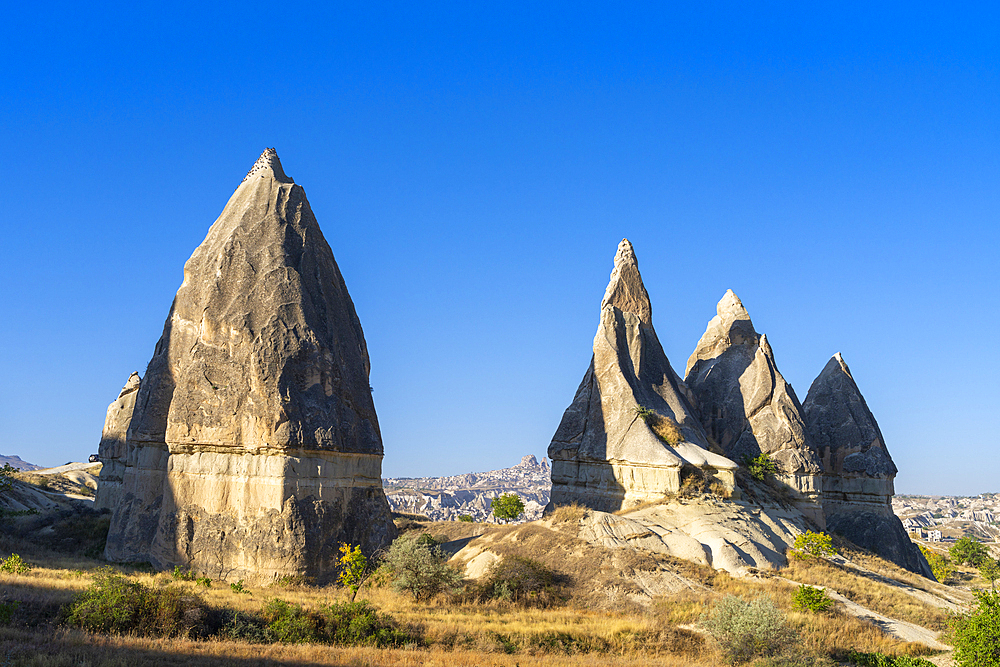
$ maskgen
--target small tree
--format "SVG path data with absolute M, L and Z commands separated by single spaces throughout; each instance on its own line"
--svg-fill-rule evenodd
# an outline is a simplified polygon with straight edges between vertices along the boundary
M 747 662 L 758 656 L 774 655 L 793 639 L 793 634 L 786 626 L 784 615 L 768 597 L 761 597 L 749 603 L 735 596 L 728 595 L 715 605 L 707 617 L 702 617 L 702 624 L 713 638 L 730 664 Z
M 6 493 L 13 485 L 13 475 L 19 471 L 6 462 L 0 470 L 0 493 Z
M 979 569 L 981 575 L 985 580 L 990 582 L 992 590 L 995 592 L 995 583 L 1000 577 L 1000 562 L 989 557 L 985 557 L 981 562 Z
M 946 557 L 930 550 L 922 545 L 917 545 L 931 568 L 934 578 L 939 582 L 943 583 L 954 573 L 954 568 Z
M 827 594 L 825 590 L 807 585 L 800 585 L 793 597 L 793 606 L 797 609 L 807 610 L 816 613 L 827 611 L 833 606 L 834 602 Z
M 461 573 L 447 565 L 444 554 L 440 548 L 410 537 L 401 537 L 394 541 L 387 552 L 385 564 L 392 574 L 392 584 L 396 589 L 409 592 L 418 600 L 428 598 L 440 592 L 452 591 L 458 588 L 462 581 Z
M 807 530 L 806 532 L 798 535 L 795 540 L 794 549 L 800 554 L 805 557 L 820 557 L 836 555 L 837 551 L 833 548 L 831 535 L 821 532 L 817 533 Z
M 506 523 L 517 518 L 523 514 L 524 510 L 524 503 L 516 493 L 506 493 L 494 498 L 491 502 L 491 510 L 493 515 L 498 519 L 502 520 Z
M 975 567 L 979 567 L 981 560 L 988 558 L 988 551 L 986 547 L 977 540 L 968 536 L 959 539 L 949 550 L 949 554 L 953 562 L 960 564 L 966 564 Z
M 764 481 L 768 475 L 775 475 L 778 471 L 777 465 L 766 452 L 762 452 L 756 457 L 744 457 L 744 464 L 747 468 L 752 478 L 758 481 Z
M 338 561 L 341 569 L 337 579 L 340 584 L 351 589 L 352 593 L 350 601 L 354 602 L 359 589 L 370 576 L 372 572 L 367 558 L 362 552 L 359 545 L 352 547 L 346 543 L 341 543 L 339 548 L 341 555 Z
M 958 667 L 1000 667 L 1000 592 L 974 592 L 977 599 L 977 606 L 971 613 L 956 617 L 952 623 L 952 642 L 955 648 L 954 659 Z

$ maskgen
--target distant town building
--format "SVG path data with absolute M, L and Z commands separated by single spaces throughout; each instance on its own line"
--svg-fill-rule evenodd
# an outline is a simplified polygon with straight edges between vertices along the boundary
M 938 542 L 942 540 L 942 534 L 940 530 L 929 530 L 927 540 L 934 542 Z

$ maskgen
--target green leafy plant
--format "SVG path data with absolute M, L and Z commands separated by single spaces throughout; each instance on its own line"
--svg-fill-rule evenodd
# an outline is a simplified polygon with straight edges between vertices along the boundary
M 793 548 L 798 556 L 806 558 L 813 557 L 822 557 L 836 555 L 837 553 L 832 544 L 832 540 L 831 536 L 823 532 L 815 532 L 809 530 L 796 536 Z
M 269 631 L 277 641 L 284 643 L 302 643 L 317 641 L 317 620 L 307 613 L 301 605 L 291 603 L 275 598 L 266 603 L 262 612 Z
M 426 599 L 440 592 L 452 592 L 458 589 L 462 581 L 461 573 L 447 565 L 444 554 L 439 547 L 429 545 L 411 537 L 404 536 L 394 541 L 386 554 L 384 565 L 389 570 L 393 588 L 408 592 L 417 600 Z
M 876 652 L 865 653 L 861 652 L 851 651 L 848 656 L 848 660 L 853 664 L 859 667 L 934 667 L 934 664 L 922 658 L 906 656 L 888 656 L 884 654 Z
M 0 573 L 5 573 L 17 575 L 28 575 L 33 567 L 21 558 L 20 554 L 13 554 L 0 562 Z
M 951 637 L 954 648 L 954 659 L 958 667 L 1000 667 L 1000 593 L 978 591 L 974 593 L 977 603 L 975 608 L 968 614 L 958 616 L 952 621 Z
M 76 596 L 68 608 L 67 619 L 70 623 L 91 632 L 163 636 L 188 635 L 201 629 L 205 613 L 200 599 L 196 596 L 171 588 L 154 589 L 126 577 L 107 566 L 98 570 L 90 587 Z
M 174 580 L 187 581 L 193 581 L 196 579 L 196 575 L 193 571 L 187 570 L 182 570 L 179 566 L 175 566 L 172 572 L 172 577 Z
M 230 583 L 230 587 L 233 593 L 239 594 L 243 594 L 252 595 L 251 591 L 248 590 L 244 585 L 244 581 L 245 580 L 241 579 L 234 583 Z
M 491 510 L 493 515 L 498 519 L 502 520 L 506 523 L 519 517 L 524 513 L 524 503 L 516 493 L 506 493 L 492 499 L 491 504 Z
M 9 625 L 13 618 L 13 614 L 20 605 L 20 601 L 10 601 L 6 602 L 0 602 L 0 625 Z
M 943 583 L 947 581 L 954 572 L 954 568 L 946 557 L 928 549 L 922 545 L 917 545 L 924 556 L 932 570 L 933 575 L 937 581 Z
M 20 471 L 6 462 L 0 470 L 0 494 L 7 492 L 13 485 L 13 475 Z
M 320 630 L 325 641 L 337 644 L 378 646 L 376 647 L 399 646 L 412 642 L 413 638 L 406 632 L 400 629 L 390 616 L 380 612 L 366 601 L 335 603 L 321 609 L 319 613 L 320 621 Z
M 503 600 L 527 606 L 547 606 L 557 599 L 556 578 L 554 573 L 540 562 L 522 556 L 508 556 L 493 564 L 475 589 L 474 594 L 476 598 Z
M 816 613 L 824 612 L 832 608 L 834 602 L 823 589 L 807 585 L 800 585 L 793 597 L 793 606 L 798 609 L 807 610 Z
M 458 517 L 459 522 L 466 522 L 473 523 L 474 521 L 473 517 L 467 514 L 463 514 Z
M 990 557 L 985 557 L 981 562 L 979 569 L 980 574 L 984 580 L 989 581 L 991 585 L 991 589 L 995 592 L 995 583 L 1000 577 L 1000 562 Z
M 744 457 L 744 464 L 752 478 L 758 481 L 763 481 L 769 476 L 775 475 L 778 471 L 777 465 L 771 458 L 767 452 L 761 452 L 757 457 Z
M 207 588 L 211 587 L 212 579 L 204 576 L 200 577 L 197 577 L 195 580 L 197 584 L 203 586 Z
M 954 545 L 949 549 L 949 556 L 953 562 L 960 565 L 965 564 L 974 567 L 978 567 L 983 560 L 989 557 L 988 548 L 977 540 L 968 536 L 964 536 L 956 541 Z
M 714 605 L 707 616 L 703 617 L 701 622 L 730 664 L 737 664 L 747 662 L 757 657 L 774 655 L 794 639 L 794 634 L 787 628 L 784 616 L 769 598 L 763 597 L 747 602 L 736 596 L 728 595 Z

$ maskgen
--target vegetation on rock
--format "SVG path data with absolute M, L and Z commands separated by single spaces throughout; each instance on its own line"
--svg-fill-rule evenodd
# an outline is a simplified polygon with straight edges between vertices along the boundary
M 665 443 L 672 446 L 684 441 L 684 436 L 678 425 L 674 420 L 655 411 L 639 405 L 635 410 L 636 415 L 644 421 L 658 438 Z
M 757 457 L 745 457 L 744 464 L 753 479 L 760 481 L 764 481 L 768 476 L 772 476 L 778 472 L 777 464 L 773 461 L 767 452 L 761 452 Z
M 806 558 L 813 557 L 823 557 L 836 555 L 836 551 L 833 546 L 831 536 L 823 532 L 815 532 L 808 530 L 805 532 L 797 535 L 793 547 L 797 556 Z

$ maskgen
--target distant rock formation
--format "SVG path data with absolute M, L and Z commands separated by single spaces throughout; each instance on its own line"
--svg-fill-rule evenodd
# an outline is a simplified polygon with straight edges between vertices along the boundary
M 778 479 L 790 486 L 800 510 L 823 528 L 821 464 L 809 442 L 801 406 L 793 390 L 778 370 L 772 350 L 765 336 L 757 333 L 744 306 L 732 290 L 728 290 L 717 306 L 717 311 L 688 361 L 685 382 L 696 398 L 696 405 L 707 433 L 719 445 L 726 456 L 741 463 L 747 458 L 767 452 L 779 468 Z
M 7 464 L 20 471 L 29 471 L 41 469 L 41 466 L 40 466 L 23 461 L 19 456 L 15 455 L 5 456 L 7 455 L 0 455 L 0 468 Z
M 491 499 L 505 493 L 516 493 L 525 504 L 524 521 L 539 519 L 550 498 L 550 469 L 545 458 L 540 462 L 532 455 L 525 455 L 517 465 L 499 470 L 433 478 L 387 478 L 382 481 L 392 511 L 421 514 L 433 520 L 456 520 L 464 514 L 479 522 L 491 521 Z
M 736 463 L 709 451 L 709 441 L 686 396 L 686 388 L 671 367 L 652 326 L 651 306 L 632 246 L 626 238 L 619 245 L 609 283 L 602 303 L 600 323 L 594 341 L 592 361 L 547 450 L 552 463 L 552 489 L 550 506 L 576 502 L 601 511 L 613 511 L 678 492 L 683 468 L 714 478 L 729 490 L 734 489 Z M 652 412 L 675 433 L 672 444 L 657 436 L 640 414 L 641 410 Z
M 837 352 L 813 382 L 802 407 L 810 437 L 820 456 L 824 470 L 823 505 L 827 527 L 854 542 L 905 568 L 928 577 L 933 576 L 927 562 L 907 534 L 900 520 L 892 511 L 893 482 L 897 469 L 888 452 L 878 425 L 841 355 Z
M 136 398 L 141 382 L 138 372 L 132 372 L 116 400 L 111 403 L 107 409 L 106 420 L 98 450 L 98 455 L 102 465 L 95 498 L 95 509 L 114 509 L 120 499 L 126 460 L 126 435 L 133 414 Z
M 160 569 L 179 565 L 222 579 L 262 582 L 286 575 L 305 575 L 322 581 L 334 575 L 338 542 L 360 544 L 367 553 L 385 545 L 396 535 L 380 480 L 383 447 L 369 384 L 369 360 L 362 329 L 339 269 L 301 188 L 285 175 L 274 149 L 266 149 L 253 166 L 184 268 L 184 277 L 136 397 L 134 413 L 127 432 L 123 487 L 113 515 L 105 553 L 113 561 L 148 561 Z

